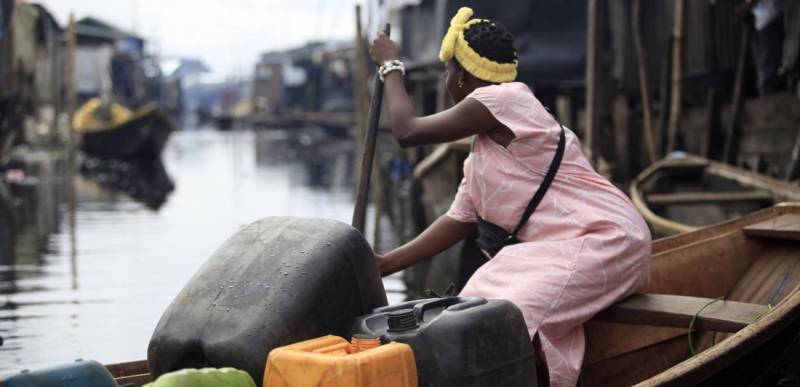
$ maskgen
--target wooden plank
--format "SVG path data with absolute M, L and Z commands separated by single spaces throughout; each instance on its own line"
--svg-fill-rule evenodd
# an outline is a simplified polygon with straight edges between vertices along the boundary
M 688 355 L 688 341 L 685 335 L 681 335 L 657 344 L 645 347 L 593 364 L 584 364 L 582 371 L 583 386 L 632 386 L 664 371 L 674 365 L 686 359 Z
M 688 327 L 697 312 L 713 300 L 706 298 L 659 294 L 637 294 L 613 305 L 600 313 L 593 319 L 600 321 L 657 326 Z M 761 305 L 730 301 L 718 301 L 706 307 L 696 319 L 693 326 L 694 330 L 706 330 L 722 332 L 736 332 L 749 324 L 768 310 L 767 305 Z
M 743 131 L 764 132 L 762 131 L 778 128 L 782 128 L 790 130 L 795 129 L 800 121 L 800 100 L 794 93 L 786 92 L 749 99 L 744 102 L 742 114 L 742 121 Z
M 149 373 L 149 366 L 146 360 L 138 360 L 140 361 L 135 361 L 105 365 L 105 366 L 109 371 L 115 378 L 120 377 L 134 375 Z
M 139 375 L 134 375 L 117 378 L 115 380 L 118 385 L 122 387 L 130 386 L 131 387 L 139 387 L 151 382 L 154 382 L 150 374 L 141 374 Z
M 686 327 L 677 328 L 603 322 L 595 320 L 591 320 L 584 324 L 587 349 L 583 361 L 584 366 L 589 365 L 655 345 L 679 336 L 686 337 L 687 331 Z
M 675 158 L 665 159 L 665 161 L 660 165 L 660 169 L 671 172 L 675 170 L 693 170 L 705 168 L 711 164 L 709 160 L 698 157 L 691 157 Z
M 748 226 L 743 229 L 746 235 L 751 236 L 757 236 L 771 238 L 795 240 L 800 241 L 800 214 L 786 214 L 760 223 L 758 223 Z
M 774 200 L 772 195 L 766 191 L 759 190 L 755 191 L 746 191 L 692 192 L 684 192 L 661 194 L 651 194 L 647 195 L 647 202 L 652 205 L 661 205 L 681 203 L 705 203 L 728 202 L 754 201 L 771 202 Z

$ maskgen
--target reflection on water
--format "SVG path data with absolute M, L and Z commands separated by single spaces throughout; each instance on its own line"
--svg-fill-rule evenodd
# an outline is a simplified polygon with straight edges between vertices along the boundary
M 34 368 L 71 361 L 77 358 L 96 359 L 105 363 L 144 359 L 150 336 L 162 312 L 199 266 L 231 235 L 241 227 L 262 217 L 281 215 L 330 218 L 349 223 L 353 204 L 353 149 L 348 141 L 330 139 L 324 132 L 303 130 L 299 131 L 237 132 L 187 131 L 175 133 L 163 156 L 168 171 L 175 181 L 176 188 L 162 208 L 155 211 L 121 193 L 111 191 L 82 177 L 76 177 L 77 209 L 76 260 L 71 260 L 67 207 L 65 203 L 63 173 L 53 173 L 48 182 L 15 189 L 44 190 L 33 197 L 31 192 L 10 192 L 9 187 L 0 186 L 0 220 L 8 219 L 6 203 L 13 203 L 26 220 L 22 222 L 0 222 L 0 243 L 7 248 L 8 235 L 14 235 L 13 257 L 0 247 L 0 335 L 5 340 L 0 349 L 0 376 L 25 368 Z M 385 281 L 391 303 L 403 300 L 403 287 L 396 276 Z M 26 208 L 18 202 L 30 197 L 40 198 Z

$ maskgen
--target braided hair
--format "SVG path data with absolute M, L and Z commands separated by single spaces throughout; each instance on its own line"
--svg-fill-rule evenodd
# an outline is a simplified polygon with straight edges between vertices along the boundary
M 500 63 L 513 63 L 517 58 L 517 53 L 513 43 L 513 37 L 509 31 L 501 24 L 487 20 L 483 20 L 472 25 L 464 31 L 464 38 L 469 46 L 481 56 L 490 60 Z

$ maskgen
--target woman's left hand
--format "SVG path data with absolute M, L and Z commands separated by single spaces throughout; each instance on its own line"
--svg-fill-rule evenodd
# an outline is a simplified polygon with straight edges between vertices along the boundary
M 387 61 L 395 60 L 399 59 L 399 49 L 395 42 L 393 42 L 382 30 L 373 42 L 370 52 L 371 57 L 374 63 L 379 66 L 384 64 Z

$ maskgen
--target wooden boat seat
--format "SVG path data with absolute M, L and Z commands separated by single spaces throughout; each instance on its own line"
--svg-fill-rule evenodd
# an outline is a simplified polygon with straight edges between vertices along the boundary
M 763 222 L 750 225 L 743 228 L 744 233 L 749 236 L 753 236 L 780 239 L 786 239 L 800 241 L 800 214 L 785 214 L 778 217 Z
M 594 321 L 622 323 L 628 324 L 688 328 L 693 317 L 706 305 L 715 300 L 706 298 L 663 294 L 636 294 L 609 307 L 594 317 Z M 692 329 L 722 332 L 736 332 L 754 321 L 768 310 L 767 306 L 763 305 L 721 300 L 706 307 L 697 317 Z
M 647 201 L 652 205 L 663 205 L 683 203 L 707 203 L 730 202 L 755 201 L 760 202 L 771 202 L 775 199 L 768 191 L 760 190 L 752 191 L 736 191 L 704 192 L 685 192 L 658 194 L 647 194 Z

